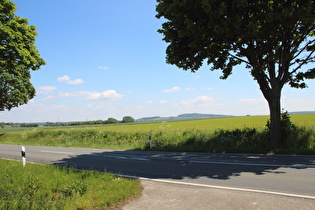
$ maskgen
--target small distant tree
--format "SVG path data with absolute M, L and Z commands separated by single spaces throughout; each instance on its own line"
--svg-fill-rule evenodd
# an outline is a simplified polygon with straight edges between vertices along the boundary
M 5 109 L 10 110 L 14 107 L 17 107 L 26 103 L 35 96 L 35 89 L 30 81 L 31 75 L 29 70 L 37 70 L 46 63 L 41 57 L 35 45 L 35 38 L 37 35 L 35 26 L 30 26 L 27 19 L 15 15 L 16 9 L 15 4 L 8 0 L 1 0 L 0 7 L 0 111 L 4 111 Z
M 21 125 L 20 123 L 20 127 L 28 127 L 28 124 L 26 123 L 22 123 Z
M 130 116 L 127 116 L 123 117 L 123 118 L 121 122 L 124 123 L 130 123 L 134 122 L 134 118 L 133 118 Z
M 113 118 L 108 118 L 108 120 L 104 122 L 107 124 L 112 124 L 119 123 L 119 121 Z

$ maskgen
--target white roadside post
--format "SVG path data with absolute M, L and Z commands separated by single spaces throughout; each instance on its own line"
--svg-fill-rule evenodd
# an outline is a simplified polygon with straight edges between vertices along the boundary
M 26 164 L 26 157 L 25 148 L 26 147 L 22 146 L 22 152 L 21 150 L 22 158 L 22 162 L 24 168 Z
M 148 134 L 149 137 L 150 149 L 152 149 L 152 133 L 150 131 Z

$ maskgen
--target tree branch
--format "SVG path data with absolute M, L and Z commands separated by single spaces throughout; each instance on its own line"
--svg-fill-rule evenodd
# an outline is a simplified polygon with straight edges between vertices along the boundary
M 309 45 L 310 47 L 310 45 L 315 43 L 315 39 L 310 41 L 306 44 L 305 45 L 305 46 L 299 50 L 299 52 L 291 59 L 294 60 L 304 52 Z M 290 64 L 290 66 L 294 65 L 296 62 L 294 62 Z M 297 45 L 296 49 L 297 49 L 299 45 Z
M 303 65 L 307 64 L 309 60 L 310 60 L 312 55 L 314 52 L 313 50 L 307 57 L 306 59 L 302 59 L 304 60 L 297 66 L 299 67 L 296 67 L 292 72 L 291 70 L 291 74 L 293 73 L 297 73 L 295 72 L 303 66 Z
M 234 55 L 229 52 L 228 51 L 228 55 L 240 61 L 250 65 L 250 62 L 246 61 L 247 60 L 242 59 L 237 56 Z

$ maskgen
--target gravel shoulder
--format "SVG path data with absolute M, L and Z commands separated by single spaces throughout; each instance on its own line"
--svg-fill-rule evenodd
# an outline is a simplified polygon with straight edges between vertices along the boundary
M 237 191 L 231 190 L 209 188 L 205 187 L 181 185 L 179 184 L 166 183 L 148 180 L 140 180 L 143 188 L 142 195 L 138 198 L 127 203 L 122 209 L 127 210 L 142 210 L 146 209 L 155 210 L 170 209 L 175 210 L 196 209 L 200 210 L 217 209 L 222 209 L 226 210 L 233 209 L 263 209 L 261 210 L 282 209 L 291 210 L 302 209 L 306 210 L 311 209 L 315 209 L 315 199 L 310 199 L 300 198 L 259 193 Z

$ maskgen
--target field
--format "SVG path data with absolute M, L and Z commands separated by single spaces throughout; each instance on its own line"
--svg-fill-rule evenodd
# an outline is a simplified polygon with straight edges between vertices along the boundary
M 278 152 L 276 151 L 270 151 L 268 133 L 265 128 L 268 116 L 245 116 L 243 117 L 235 117 L 204 119 L 184 121 L 177 121 L 145 123 L 118 124 L 108 125 L 86 126 L 47 127 L 29 128 L 5 128 L 0 134 L 0 143 L 7 144 L 40 145 L 52 146 L 81 147 L 132 150 L 150 150 L 148 133 L 152 133 L 153 146 L 153 150 L 178 151 L 217 152 L 244 152 L 259 153 Z M 315 151 L 315 114 L 307 114 L 305 115 L 291 115 L 291 120 L 298 128 L 289 136 L 287 141 L 288 147 L 280 152 L 307 153 Z
M 84 171 L 80 172 L 72 169 L 61 168 L 49 165 L 27 164 L 24 169 L 19 161 L 0 160 L 0 209 L 108 209 L 123 204 L 129 198 L 139 195 L 141 190 L 140 183 L 136 180 L 122 178 L 107 174 L 101 174 L 95 171 Z
M 134 131 L 146 132 L 164 130 L 185 130 L 189 129 L 208 130 L 223 129 L 230 130 L 238 128 L 251 128 L 264 129 L 269 116 L 243 116 L 239 117 L 214 118 L 180 121 L 163 121 L 142 123 L 122 124 L 93 125 L 91 126 L 82 126 L 50 127 L 26 128 L 18 128 L 6 127 L 0 131 L 19 131 L 45 129 L 45 130 L 50 129 L 56 130 L 63 129 L 72 129 L 93 128 L 104 131 L 109 131 L 136 132 Z M 315 114 L 300 114 L 298 115 L 291 115 L 291 119 L 294 124 L 298 126 L 315 126 Z

